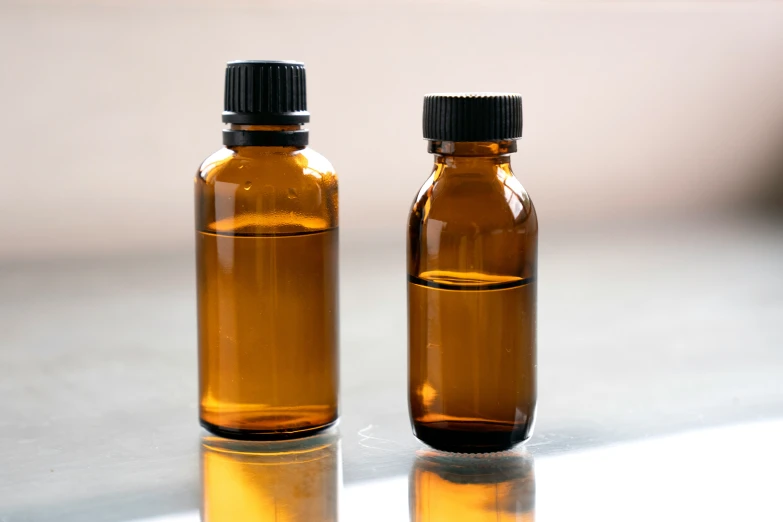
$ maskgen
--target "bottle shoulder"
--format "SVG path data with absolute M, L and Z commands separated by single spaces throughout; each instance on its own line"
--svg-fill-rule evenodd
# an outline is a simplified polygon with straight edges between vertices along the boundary
M 413 203 L 408 224 L 408 274 L 417 278 L 438 282 L 479 284 L 515 281 L 531 281 L 536 272 L 538 226 L 536 212 L 530 197 L 506 163 L 493 169 L 464 169 L 454 172 L 444 171 L 441 165 L 437 165 L 432 175 L 422 187 Z
M 221 149 L 203 162 L 195 178 L 196 217 L 199 230 L 248 234 L 299 233 L 338 227 L 339 202 L 337 177 L 331 164 L 321 155 L 309 148 L 297 149 L 290 147 L 239 147 Z
M 324 177 L 337 178 L 337 175 L 335 169 L 330 161 L 323 155 L 311 148 L 307 147 L 300 150 L 301 158 L 302 159 L 306 160 L 306 168 Z
M 537 216 L 531 197 L 510 169 L 498 167 L 491 172 L 449 172 L 437 164 L 432 173 L 422 186 L 414 199 L 410 214 L 410 224 L 437 221 L 455 228 L 464 228 L 475 233 L 479 231 L 489 232 L 516 229 L 520 227 L 537 229 Z
M 196 175 L 196 179 L 205 182 L 213 181 L 216 176 L 223 170 L 229 166 L 237 152 L 228 148 L 223 148 L 216 151 L 203 160 L 198 169 Z
M 287 147 L 247 147 L 229 148 L 225 147 L 213 153 L 202 162 L 196 174 L 196 180 L 208 184 L 219 182 L 238 182 L 242 179 L 252 182 L 261 179 L 271 180 L 286 178 L 293 182 L 295 176 L 302 176 L 312 183 L 323 185 L 336 185 L 337 177 L 334 167 L 323 155 L 308 147 L 298 149 Z

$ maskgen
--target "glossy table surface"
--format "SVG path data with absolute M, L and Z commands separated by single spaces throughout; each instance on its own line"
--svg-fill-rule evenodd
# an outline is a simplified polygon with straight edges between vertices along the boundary
M 65 521 L 408 520 L 783 520 L 780 494 L 783 478 L 783 226 L 778 222 L 744 220 L 574 231 L 542 231 L 539 274 L 539 417 L 533 440 L 512 452 L 480 456 L 443 455 L 423 447 L 410 433 L 406 401 L 406 334 L 404 245 L 343 245 L 341 256 L 342 418 L 338 429 L 310 439 L 286 443 L 233 443 L 208 436 L 197 426 L 194 279 L 191 253 L 52 262 L 7 263 L 0 265 L 0 369 L 0 522 Z

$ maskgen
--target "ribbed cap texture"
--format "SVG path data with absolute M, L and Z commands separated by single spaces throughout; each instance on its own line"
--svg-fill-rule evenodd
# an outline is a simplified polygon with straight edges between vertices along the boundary
M 494 141 L 516 139 L 522 137 L 522 95 L 510 93 L 456 93 L 454 94 L 429 94 L 424 97 L 423 128 L 424 138 L 429 140 L 448 141 Z
M 275 61 L 237 61 L 227 63 L 226 74 L 223 121 L 227 123 L 248 124 L 292 124 L 309 122 L 306 99 L 306 78 L 304 64 L 297 62 Z

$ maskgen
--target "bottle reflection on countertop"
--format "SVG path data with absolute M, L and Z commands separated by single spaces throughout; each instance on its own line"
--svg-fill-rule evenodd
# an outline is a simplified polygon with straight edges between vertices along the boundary
M 535 517 L 535 483 L 533 458 L 529 453 L 522 451 L 511 451 L 489 454 L 463 454 L 445 453 L 432 450 L 421 450 L 417 454 L 409 480 L 409 490 L 411 522 L 478 522 L 519 521 L 532 522 Z
M 202 522 L 289 522 L 338 521 L 338 493 L 340 482 L 339 436 L 335 429 L 309 438 L 279 442 L 258 442 L 229 440 L 205 434 L 202 438 L 202 495 L 201 518 Z

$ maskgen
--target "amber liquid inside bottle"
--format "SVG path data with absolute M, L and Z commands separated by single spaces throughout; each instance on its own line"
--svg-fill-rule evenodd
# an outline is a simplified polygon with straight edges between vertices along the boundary
M 536 286 L 537 220 L 532 202 L 510 169 L 509 153 L 514 149 L 514 142 L 486 143 L 432 142 L 431 149 L 436 155 L 435 170 L 418 194 L 409 217 L 408 242 L 409 352 L 409 403 L 414 433 L 419 439 L 438 449 L 459 452 L 484 452 L 504 450 L 529 438 L 534 423 L 536 400 Z
M 337 179 L 329 162 L 310 149 L 289 147 L 239 147 L 221 150 L 205 161 L 196 179 L 196 240 L 199 332 L 200 416 L 202 425 L 217 435 L 243 439 L 273 439 L 303 436 L 334 424 L 338 415 L 338 270 Z
M 476 457 L 441 454 L 433 452 L 420 452 L 415 460 L 409 483 L 411 522 L 480 522 L 521 521 L 532 522 L 535 518 L 535 481 L 532 457 L 526 454 L 502 453 L 497 455 Z
M 322 521 L 326 522 L 338 520 L 338 493 L 340 484 L 339 465 L 339 443 L 336 436 L 327 432 L 308 438 L 292 441 L 260 442 L 233 441 L 210 436 L 202 439 L 202 500 L 201 520 L 205 522 L 273 521 L 303 522 Z

